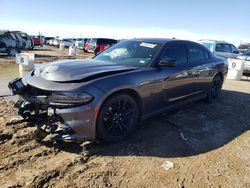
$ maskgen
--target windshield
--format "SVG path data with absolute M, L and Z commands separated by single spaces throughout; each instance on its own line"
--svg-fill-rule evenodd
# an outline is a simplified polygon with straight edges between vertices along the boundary
M 209 50 L 212 51 L 212 49 L 213 43 L 205 42 L 201 42 L 201 44 Z
M 94 59 L 104 61 L 113 62 L 119 64 L 130 65 L 140 67 L 146 66 L 155 56 L 156 54 L 159 50 L 162 44 L 144 42 L 138 41 L 123 41 L 111 47 L 95 57 L 94 58 Z

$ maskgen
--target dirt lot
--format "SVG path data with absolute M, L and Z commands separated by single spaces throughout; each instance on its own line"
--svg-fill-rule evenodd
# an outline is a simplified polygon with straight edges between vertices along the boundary
M 92 54 L 90 53 L 84 53 L 83 50 L 78 50 L 78 52 L 77 56 L 69 56 L 68 53 L 68 48 L 66 48 L 62 51 L 59 50 L 59 48 L 52 46 L 45 45 L 44 47 L 36 47 L 32 50 L 28 51 L 24 51 L 22 52 L 34 53 L 35 55 L 35 59 L 36 63 L 51 62 L 56 60 L 65 59 L 70 59 L 83 58 L 92 57 Z M 0 54 L 0 65 L 4 65 L 10 63 L 15 63 L 15 58 L 7 56 L 7 54 L 1 53 Z
M 250 80 L 236 81 L 225 80 L 221 97 L 213 104 L 207 104 L 202 101 L 194 103 L 168 114 L 163 114 L 143 122 L 135 133 L 128 139 L 116 144 L 66 143 L 62 145 L 55 145 L 48 139 L 41 143 L 36 143 L 31 136 L 35 128 L 25 123 L 9 124 L 8 121 L 17 114 L 12 102 L 0 97 L 0 187 L 172 187 L 238 187 L 250 187 L 250 104 Z M 174 164 L 173 168 L 166 170 L 162 166 L 166 160 Z M 36 55 L 38 61 L 51 61 L 50 57 L 43 57 Z M 1 64 L 5 60 L 11 62 L 12 58 L 0 57 Z M 52 47 L 50 53 L 59 54 Z M 88 151 L 82 150 L 86 146 Z

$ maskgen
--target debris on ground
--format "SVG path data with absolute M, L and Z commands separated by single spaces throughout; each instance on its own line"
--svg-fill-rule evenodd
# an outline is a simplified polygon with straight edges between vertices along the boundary
M 24 120 L 21 116 L 17 115 L 19 116 L 15 116 L 8 121 L 7 120 L 6 125 L 12 125 L 24 122 Z
M 169 161 L 165 161 L 162 165 L 161 163 L 161 167 L 166 170 L 168 170 L 172 168 L 174 168 L 174 163 L 173 163 Z

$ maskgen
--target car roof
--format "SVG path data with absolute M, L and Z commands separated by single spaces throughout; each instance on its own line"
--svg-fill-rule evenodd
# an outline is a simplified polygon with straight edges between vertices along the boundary
M 172 38 L 173 39 L 169 38 L 134 38 L 136 39 L 131 39 L 131 40 L 144 42 L 157 43 L 165 44 L 171 42 L 179 42 L 192 43 L 199 44 L 192 41 L 187 40 L 183 40 Z
M 107 38 L 88 38 L 91 39 L 100 39 L 111 40 L 115 40 L 117 39 Z
M 205 39 L 201 39 L 200 41 L 199 39 L 199 42 L 203 42 L 201 41 L 208 42 L 220 43 L 224 43 L 229 44 L 228 42 L 221 40 Z
M 158 43 L 166 43 L 172 41 L 173 41 L 173 39 L 167 38 L 135 38 L 130 40 L 141 41 L 147 42 Z

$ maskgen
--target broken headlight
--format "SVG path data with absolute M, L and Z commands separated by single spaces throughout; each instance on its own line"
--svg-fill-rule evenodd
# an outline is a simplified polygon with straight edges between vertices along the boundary
M 85 104 L 89 103 L 93 100 L 93 96 L 90 95 L 86 93 L 52 93 L 52 95 L 50 101 L 51 103 L 55 103 L 70 104 Z

